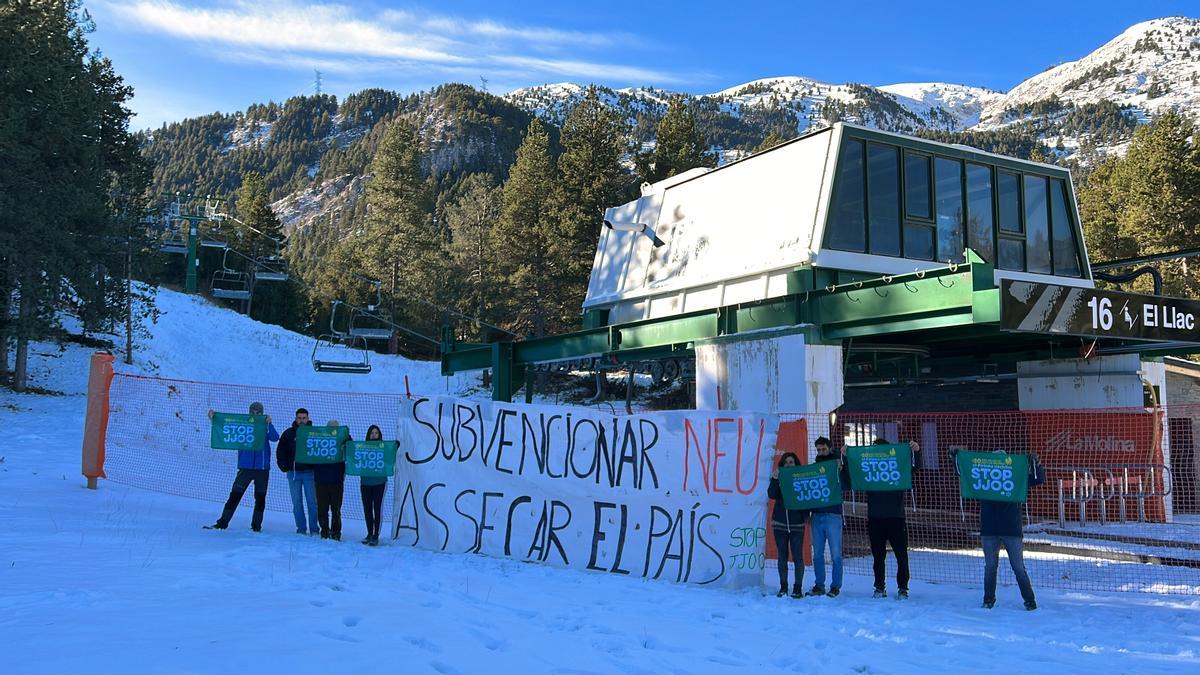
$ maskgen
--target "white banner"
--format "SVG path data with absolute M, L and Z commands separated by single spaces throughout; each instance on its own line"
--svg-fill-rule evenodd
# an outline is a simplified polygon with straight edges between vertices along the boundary
M 732 588 L 761 585 L 768 486 L 779 421 L 775 415 L 721 411 L 674 411 L 625 416 L 606 415 L 589 408 L 518 405 L 441 397 L 405 400 L 399 422 L 393 535 L 400 543 L 443 551 L 481 553 L 574 568 Z

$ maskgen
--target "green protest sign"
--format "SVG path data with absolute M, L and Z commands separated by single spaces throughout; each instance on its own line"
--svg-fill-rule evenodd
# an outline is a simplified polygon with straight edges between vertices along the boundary
M 320 426 L 301 426 L 297 427 L 295 461 L 299 463 L 314 464 L 324 464 L 344 461 L 343 446 L 348 436 L 348 428 L 343 426 L 334 427 Z
M 1027 499 L 1029 465 L 1027 456 L 987 452 L 958 452 L 956 459 L 960 480 L 962 498 L 1021 503 Z
M 856 490 L 869 491 L 891 491 L 912 489 L 911 473 L 912 465 L 911 447 L 907 444 L 892 444 L 890 445 L 876 445 L 847 448 L 847 464 L 852 488 Z
M 789 509 L 812 509 L 835 505 L 842 503 L 842 491 L 836 459 L 803 466 L 787 467 L 779 469 L 779 483 L 785 506 Z
M 267 424 L 265 415 L 255 415 L 214 412 L 211 421 L 211 440 L 210 447 L 214 449 L 263 451 L 267 432 Z
M 345 453 L 347 474 L 368 477 L 390 477 L 394 472 L 394 467 L 397 445 L 395 441 L 375 440 L 377 441 L 348 441 L 345 446 Z

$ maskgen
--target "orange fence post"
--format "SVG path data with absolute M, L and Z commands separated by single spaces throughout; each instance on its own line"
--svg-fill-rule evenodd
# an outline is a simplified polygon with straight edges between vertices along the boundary
M 106 478 L 103 468 L 105 453 L 105 443 L 109 413 L 109 396 L 110 386 L 114 373 L 113 366 L 114 356 L 104 352 L 96 352 L 91 357 L 87 397 L 87 403 L 82 450 L 82 474 L 87 477 L 87 488 L 96 490 L 98 478 Z

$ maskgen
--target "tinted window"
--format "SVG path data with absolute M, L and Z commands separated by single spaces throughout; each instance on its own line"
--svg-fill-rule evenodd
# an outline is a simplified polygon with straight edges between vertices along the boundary
M 909 258 L 932 260 L 934 256 L 934 229 L 927 225 L 906 223 L 904 230 L 904 257 Z
M 997 182 L 997 189 L 999 209 L 999 226 L 1002 231 L 1021 233 L 1019 206 L 1019 187 L 1017 175 L 998 171 Z
M 861 252 L 865 250 L 865 238 L 863 142 L 851 139 L 843 139 L 840 154 L 832 212 L 829 220 L 829 230 L 826 236 L 826 246 L 835 249 Z
M 938 260 L 958 262 L 963 261 L 963 215 L 962 192 L 962 162 L 938 157 L 935 162 L 936 184 L 936 213 L 938 248 L 937 247 Z
M 1081 276 L 1078 248 L 1069 214 L 1065 182 L 1060 179 L 1050 179 L 1051 227 L 1053 243 L 1054 274 L 1074 276 Z
M 906 216 L 927 219 L 932 219 L 930 207 L 930 158 L 926 156 L 905 153 L 905 178 Z
M 987 262 L 994 262 L 993 201 L 992 170 L 988 167 L 969 163 L 966 169 L 967 177 L 968 215 L 967 230 L 969 246 Z
M 900 250 L 899 148 L 871 143 L 868 147 L 868 185 L 869 247 L 871 253 L 898 256 Z
M 1052 273 L 1050 250 L 1047 193 L 1047 179 L 1039 176 L 1024 176 L 1024 192 L 1026 240 L 1026 256 L 1027 272 L 1047 273 Z
M 1024 242 L 1020 240 L 1000 238 L 999 243 L 999 249 L 997 267 L 1008 270 L 1024 271 Z

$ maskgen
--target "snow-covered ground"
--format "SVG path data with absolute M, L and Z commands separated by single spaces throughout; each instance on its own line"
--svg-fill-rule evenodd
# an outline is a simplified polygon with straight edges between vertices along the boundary
M 0 625 L 5 673 L 312 672 L 499 673 L 918 672 L 1196 672 L 1200 665 L 1200 597 L 1137 593 L 1081 593 L 1039 588 L 1039 611 L 1024 612 L 1015 588 L 1002 586 L 996 610 L 981 610 L 978 586 L 914 583 L 910 601 L 872 600 L 868 578 L 850 574 L 840 598 L 779 599 L 757 591 L 729 592 L 594 573 L 583 573 L 472 555 L 440 554 L 387 544 L 371 549 L 355 543 L 362 523 L 349 520 L 343 543 L 295 535 L 290 514 L 268 511 L 262 534 L 249 533 L 247 498 L 227 532 L 201 530 L 217 516 L 219 504 L 103 481 L 97 491 L 86 490 L 78 468 L 84 408 L 82 371 L 68 374 L 86 361 L 86 349 L 71 348 L 56 357 L 37 349 L 40 387 L 58 384 L 65 396 L 0 395 L 0 423 L 6 432 L 0 455 Z M 210 323 L 171 327 L 170 311 L 144 354 L 162 376 L 252 382 L 253 377 L 231 365 L 230 349 L 308 387 L 311 375 L 290 336 L 249 329 L 229 344 L 216 344 L 207 325 L 220 326 L 223 334 L 238 333 L 240 319 L 176 297 L 163 304 L 183 323 L 198 315 Z M 396 392 L 394 375 L 411 371 L 424 386 L 444 385 L 435 373 L 398 359 L 385 382 Z

